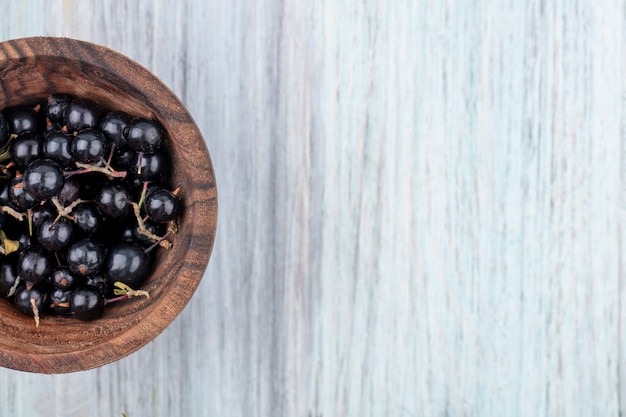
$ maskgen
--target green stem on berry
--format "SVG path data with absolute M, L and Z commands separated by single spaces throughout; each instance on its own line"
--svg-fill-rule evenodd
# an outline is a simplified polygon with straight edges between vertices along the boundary
M 137 204 L 140 209 L 145 199 L 146 194 L 148 185 L 148 181 L 144 181 L 142 188 L 142 192 L 141 193 L 140 198 Z
M 138 204 L 134 202 L 131 201 L 127 204 L 130 204 L 133 208 L 134 213 L 136 218 L 137 219 L 139 228 L 143 230 L 146 230 L 144 222 L 142 217 L 140 213 L 140 208 Z
M 134 290 L 129 286 L 117 280 L 114 284 L 114 293 L 117 297 L 105 299 L 105 305 L 119 301 L 129 298 L 143 296 L 149 299 L 149 293 L 144 290 Z
M 143 152 L 138 152 L 138 156 L 137 173 L 139 175 L 141 175 L 142 166 L 143 160 L 142 162 L 143 156 Z
M 14 134 L 11 134 L 6 144 L 0 150 L 0 162 L 8 161 L 11 160 L 12 154 L 11 156 L 10 147 L 11 143 L 13 139 L 17 138 L 18 135 Z
M 0 229 L 0 253 L 4 255 L 8 255 L 15 252 L 19 249 L 19 241 L 8 239 L 4 231 Z

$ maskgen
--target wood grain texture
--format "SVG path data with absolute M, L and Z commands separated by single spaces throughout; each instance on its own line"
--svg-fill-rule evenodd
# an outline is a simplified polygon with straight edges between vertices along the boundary
M 626 410 L 624 383 L 626 376 L 623 263 L 625 103 L 623 1 L 539 1 L 295 1 L 46 1 L 7 2 L 0 17 L 0 39 L 38 34 L 73 37 L 104 44 L 127 55 L 151 69 L 180 96 L 201 128 L 212 155 L 220 191 L 220 224 L 211 262 L 198 291 L 180 317 L 157 340 L 125 359 L 89 372 L 47 377 L 0 370 L 1 415 L 136 416 L 499 416 L 618 416 Z

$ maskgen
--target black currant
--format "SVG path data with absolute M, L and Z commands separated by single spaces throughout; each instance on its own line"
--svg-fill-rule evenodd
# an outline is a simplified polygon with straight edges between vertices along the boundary
M 9 125 L 11 133 L 18 135 L 27 132 L 38 132 L 44 125 L 41 116 L 37 113 L 32 106 L 19 105 L 5 110 L 4 114 Z
M 164 151 L 155 151 L 154 153 L 148 154 L 141 152 L 135 154 L 131 162 L 129 172 L 131 172 L 141 180 L 147 182 L 161 182 L 169 177 L 171 172 L 171 165 L 169 157 Z
M 26 281 L 27 287 L 28 287 L 47 279 L 52 271 L 52 262 L 44 249 L 38 246 L 29 246 L 20 253 L 18 258 L 16 271 L 21 280 Z
M 65 179 L 62 168 L 55 162 L 49 159 L 40 159 L 33 162 L 26 167 L 23 177 L 24 188 L 37 199 L 42 201 L 50 198 L 54 196 L 63 188 Z
M 56 196 L 59 202 L 63 206 L 67 206 L 74 202 L 80 198 L 81 187 L 80 181 L 75 177 L 71 177 L 66 179 L 61 189 Z
M 126 171 L 130 169 L 133 160 L 136 154 L 136 152 L 131 149 L 120 149 L 116 148 L 113 154 L 111 162 L 111 166 L 116 170 L 121 171 Z
M 93 320 L 101 316 L 104 311 L 105 305 L 105 299 L 103 294 L 98 288 L 90 286 L 83 286 L 73 290 L 70 297 L 70 311 L 75 318 L 86 321 Z
M 110 248 L 103 269 L 103 273 L 111 283 L 121 282 L 133 288 L 138 288 L 145 280 L 151 272 L 150 261 L 150 255 L 141 247 L 131 243 L 123 242 L 117 244 Z
M 43 221 L 38 230 L 37 237 L 40 245 L 49 251 L 54 252 L 60 251 L 69 245 L 72 241 L 74 228 L 74 223 L 65 218 L 61 218 L 58 220 L 48 219 Z
M 10 151 L 11 159 L 17 169 L 22 170 L 32 162 L 38 159 L 42 156 L 42 140 L 40 136 L 37 132 L 26 132 L 21 134 L 20 134 L 11 142 Z
M 98 273 L 93 275 L 88 276 L 85 281 L 85 285 L 92 286 L 97 288 L 105 295 L 112 293 L 112 290 L 108 284 L 108 280 L 102 273 Z
M 176 219 L 179 215 L 182 209 L 181 200 L 173 192 L 163 188 L 159 188 L 149 193 L 146 197 L 145 206 L 146 212 L 151 219 L 159 223 L 169 222 Z
M 87 276 L 99 272 L 103 264 L 105 257 L 105 250 L 101 244 L 89 238 L 85 238 L 83 239 L 71 244 L 66 251 L 66 263 L 72 272 L 81 276 Z
M 118 282 L 134 289 L 141 286 L 152 272 L 152 253 L 159 245 L 169 249 L 171 242 L 165 240 L 173 231 L 168 223 L 180 217 L 184 208 L 177 191 L 171 191 L 172 160 L 167 152 L 167 132 L 157 120 L 144 117 L 133 117 L 126 112 L 105 110 L 93 100 L 59 93 L 51 95 L 37 103 L 4 108 L 0 114 L 0 151 L 8 149 L 9 163 L 3 171 L 8 178 L 0 181 L 0 229 L 4 234 L 4 249 L 11 254 L 0 256 L 0 297 L 10 297 L 19 310 L 34 317 L 38 326 L 40 313 L 45 310 L 83 320 L 92 320 L 102 315 L 105 305 L 147 293 L 119 286 L 123 295 L 115 294 L 112 287 Z
M 109 218 L 118 218 L 123 216 L 129 212 L 130 208 L 129 202 L 131 201 L 130 193 L 126 187 L 119 183 L 108 182 L 103 185 L 95 197 L 95 201 L 102 213 Z
M 102 133 L 95 129 L 84 129 L 78 133 L 71 143 L 71 152 L 76 161 L 85 164 L 93 164 L 107 158 L 109 150 L 109 145 L 106 139 Z
M 3 257 L 0 263 L 0 296 L 5 297 L 10 296 L 10 292 L 15 290 L 15 284 L 17 279 L 16 264 L 17 256 L 6 256 L 8 257 Z
M 29 289 L 22 286 L 19 286 L 14 297 L 14 304 L 20 312 L 31 317 L 35 317 L 37 321 L 44 310 L 47 294 L 41 287 L 35 286 Z
M 52 281 L 53 285 L 57 288 L 64 289 L 71 289 L 75 284 L 77 280 L 75 276 L 67 266 L 62 265 L 55 268 L 52 273 Z
M 98 104 L 91 100 L 83 98 L 76 98 L 69 103 L 66 108 L 64 114 L 64 121 L 68 131 L 71 132 L 76 132 L 88 128 L 94 128 L 99 125 L 102 115 L 102 110 Z
M 53 160 L 64 168 L 69 168 L 74 166 L 75 160 L 71 152 L 71 143 L 74 137 L 59 130 L 53 130 L 45 135 L 42 145 L 42 153 L 43 157 Z
M 64 115 L 69 103 L 73 100 L 72 96 L 65 94 L 54 94 L 47 97 L 46 110 L 46 117 L 52 122 L 58 124 L 62 124 L 64 121 Z
M 126 131 L 131 119 L 130 115 L 121 111 L 111 111 L 103 119 L 100 125 L 100 129 L 110 143 L 114 144 L 116 148 L 121 150 L 127 147 Z
M 49 298 L 47 302 L 53 312 L 58 315 L 66 316 L 71 314 L 70 305 L 70 298 L 72 293 L 72 289 L 66 289 L 55 287 L 51 289 L 49 294 Z
M 161 147 L 164 140 L 165 134 L 159 123 L 153 119 L 142 117 L 132 119 L 128 126 L 127 137 L 128 145 L 133 149 L 138 152 L 152 153 Z
M 31 219 L 34 230 L 37 230 L 43 222 L 44 220 L 49 219 L 53 220 L 56 218 L 57 214 L 56 210 L 48 204 L 41 204 L 32 208 L 32 217 Z
M 38 199 L 25 189 L 23 177 L 17 177 L 12 179 L 9 189 L 9 197 L 12 204 L 20 210 L 25 211 L 35 206 L 39 203 Z
M 95 203 L 89 202 L 80 204 L 74 209 L 73 214 L 75 223 L 79 230 L 88 235 L 93 235 L 99 231 L 104 219 L 102 215 L 95 204 Z
M 17 207 L 13 205 L 9 190 L 10 190 L 12 179 L 5 179 L 0 182 L 0 206 L 7 206 L 13 209 L 17 209 Z

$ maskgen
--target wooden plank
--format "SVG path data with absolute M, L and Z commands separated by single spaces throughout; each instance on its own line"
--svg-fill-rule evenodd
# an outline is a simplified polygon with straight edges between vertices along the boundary
M 623 3 L 612 0 L 593 3 L 581 1 L 418 2 L 186 1 L 86 2 L 55 0 L 42 7 L 35 1 L 11 3 L 0 17 L 0 39 L 40 34 L 69 36 L 105 44 L 139 61 L 160 76 L 183 100 L 202 129 L 215 164 L 220 202 L 220 225 L 212 260 L 198 292 L 177 321 L 152 343 L 128 358 L 96 370 L 71 375 L 43 376 L 0 370 L 0 410 L 2 415 L 191 416 L 527 416 L 615 416 L 624 411 L 624 374 L 622 246 L 623 204 Z

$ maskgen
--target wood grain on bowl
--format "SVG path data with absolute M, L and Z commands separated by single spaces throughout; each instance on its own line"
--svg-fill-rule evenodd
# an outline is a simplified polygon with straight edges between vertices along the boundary
M 173 183 L 181 189 L 180 194 L 184 202 L 184 211 L 172 248 L 159 250 L 154 271 L 144 286 L 151 297 L 134 299 L 108 307 L 103 317 L 92 322 L 44 316 L 39 327 L 35 327 L 33 320 L 20 314 L 6 301 L 0 299 L 0 366 L 31 372 L 48 373 L 65 373 L 94 368 L 117 360 L 137 350 L 160 334 L 184 308 L 202 278 L 212 250 L 217 224 L 217 193 L 213 166 L 201 132 L 182 103 L 158 78 L 132 60 L 110 49 L 90 43 L 64 38 L 36 37 L 0 42 L 0 109 L 19 104 L 26 104 L 54 93 L 64 93 L 92 99 L 106 108 L 125 111 L 134 116 L 145 116 L 157 119 L 168 133 L 166 148 L 171 155 L 173 168 Z

